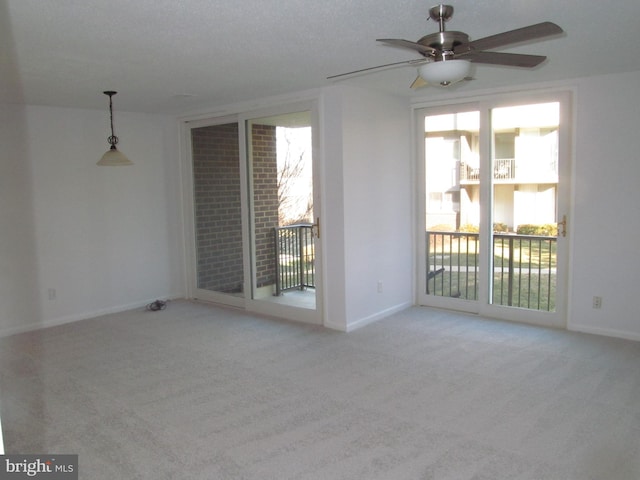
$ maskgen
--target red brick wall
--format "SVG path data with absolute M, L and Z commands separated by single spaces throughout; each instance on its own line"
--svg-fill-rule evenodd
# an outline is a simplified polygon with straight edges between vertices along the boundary
M 192 129 L 192 135 L 196 244 L 197 248 L 197 276 L 198 288 L 220 292 L 231 293 L 243 291 L 243 266 L 241 201 L 239 159 L 238 125 L 233 123 Z
M 192 139 L 194 182 L 195 223 L 197 255 L 197 288 L 220 292 L 233 293 L 242 291 L 243 277 L 242 226 L 238 136 L 238 127 L 236 123 L 192 129 Z M 273 285 L 275 281 L 274 229 L 278 224 L 277 159 L 275 126 L 253 125 L 251 135 L 252 143 L 253 203 L 255 223 L 256 273 L 258 287 Z
M 275 284 L 274 228 L 278 226 L 277 160 L 276 139 L 276 127 L 268 125 L 254 125 L 251 132 L 253 161 L 252 165 L 253 173 L 254 210 L 255 225 L 256 267 L 257 286 L 260 287 Z

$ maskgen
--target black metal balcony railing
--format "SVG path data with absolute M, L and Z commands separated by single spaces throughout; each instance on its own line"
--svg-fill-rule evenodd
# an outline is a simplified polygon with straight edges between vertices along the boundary
M 550 311 L 555 311 L 556 267 L 556 237 L 493 233 L 493 259 L 492 304 L 503 305 Z M 478 281 L 479 237 L 478 233 L 428 231 L 426 236 L 427 268 L 427 294 L 478 300 Z M 314 240 L 311 223 L 274 228 L 275 242 L 276 295 L 281 295 L 285 290 L 315 288 L 315 263 Z
M 524 183 L 558 183 L 558 172 L 557 161 L 553 160 L 545 165 L 536 165 L 535 170 L 526 162 L 513 159 L 493 159 L 493 180 L 497 183 L 511 183 L 515 182 Z M 473 166 L 461 161 L 459 164 L 459 181 L 464 184 L 477 184 L 480 180 L 480 170 L 478 166 Z
M 556 257 L 557 237 L 493 233 L 493 244 L 492 304 L 503 305 L 549 311 L 555 311 L 556 271 Z M 427 268 L 427 294 L 454 297 L 472 300 L 478 300 L 478 271 L 479 235 L 475 233 L 429 231 L 426 236 Z
M 493 159 L 494 169 L 494 180 L 501 180 L 516 179 L 516 163 L 515 159 Z M 470 166 L 464 162 L 460 164 L 460 181 L 479 181 L 480 177 L 480 173 L 479 168 Z
M 274 228 L 275 242 L 276 295 L 280 296 L 284 290 L 311 288 L 315 287 L 315 260 L 314 237 L 311 224 L 298 224 Z

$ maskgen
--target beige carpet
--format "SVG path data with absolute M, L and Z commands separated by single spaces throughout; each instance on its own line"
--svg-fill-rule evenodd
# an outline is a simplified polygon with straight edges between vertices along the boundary
M 253 316 L 207 305 L 178 301 L 159 312 L 133 311 L 0 339 L 2 421 L 6 453 L 79 453 L 80 479 L 391 479 L 563 479 L 640 479 L 640 343 L 500 322 L 416 307 L 349 334 Z

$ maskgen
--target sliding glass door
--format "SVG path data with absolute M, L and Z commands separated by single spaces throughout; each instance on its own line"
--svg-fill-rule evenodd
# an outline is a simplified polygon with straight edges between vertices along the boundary
M 297 105 L 219 119 L 185 122 L 183 130 L 189 163 L 185 163 L 188 250 L 190 254 L 189 292 L 191 297 L 244 308 L 257 312 L 310 323 L 321 323 L 322 253 L 317 165 L 317 110 L 312 103 Z
M 424 246 L 424 281 L 423 292 L 429 296 L 447 300 L 446 305 L 456 304 L 458 309 L 474 311 L 479 297 L 479 253 L 481 242 L 478 234 L 480 222 L 479 193 L 477 189 L 465 188 L 464 181 L 465 176 L 478 176 L 480 171 L 479 158 L 479 138 L 480 116 L 479 111 L 471 105 L 445 113 L 424 114 L 421 121 L 424 146 L 425 191 L 424 198 L 425 233 L 421 242 Z
M 321 259 L 321 244 L 317 177 L 314 164 L 314 110 L 310 108 L 297 111 L 275 112 L 262 116 L 247 118 L 245 122 L 247 170 L 249 194 L 249 222 L 251 258 L 251 295 L 249 303 L 251 308 L 283 317 L 320 324 Z
M 517 102 L 483 102 L 417 111 L 420 159 L 420 222 L 419 255 L 420 267 L 418 302 L 423 304 L 548 325 L 564 326 L 567 254 L 565 237 L 567 233 L 569 170 L 569 99 L 567 95 L 558 95 Z
M 238 306 L 242 306 L 245 293 L 245 266 L 243 248 L 243 216 L 242 203 L 243 193 L 240 157 L 239 130 L 237 121 L 213 124 L 197 123 L 189 129 L 193 199 L 192 220 L 194 240 L 194 272 L 192 281 L 194 285 L 192 295 L 196 298 Z

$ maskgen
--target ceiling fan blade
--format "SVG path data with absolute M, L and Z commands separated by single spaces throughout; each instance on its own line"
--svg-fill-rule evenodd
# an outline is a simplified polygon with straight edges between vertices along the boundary
M 429 85 L 427 81 L 425 81 L 422 77 L 418 76 L 416 78 L 410 86 L 411 89 L 416 89 L 428 86 Z
M 461 57 L 474 63 L 478 63 L 509 66 L 519 67 L 532 68 L 538 65 L 546 59 L 546 56 L 497 52 L 477 51 L 473 51 Z
M 388 45 L 393 46 L 413 49 L 425 55 L 433 55 L 438 51 L 431 47 L 407 40 L 401 39 L 377 39 L 376 41 L 384 43 Z
M 332 79 L 349 76 L 355 76 L 359 74 L 363 74 L 371 71 L 380 70 L 401 66 L 408 65 L 419 65 L 427 61 L 424 59 L 413 59 L 411 60 L 403 61 L 386 64 L 357 70 L 345 73 L 334 75 L 327 77 L 327 79 Z
M 463 54 L 474 51 L 488 50 L 516 43 L 535 40 L 545 37 L 558 34 L 563 33 L 562 28 L 551 22 L 543 22 L 541 23 L 505 32 L 475 40 L 468 43 L 457 46 L 453 51 L 457 54 Z

